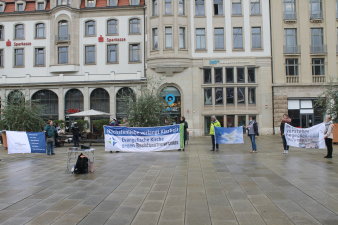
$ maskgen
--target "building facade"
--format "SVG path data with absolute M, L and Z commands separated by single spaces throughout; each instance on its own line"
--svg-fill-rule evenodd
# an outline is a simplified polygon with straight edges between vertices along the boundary
M 134 97 L 145 83 L 144 32 L 144 1 L 136 0 L 31 0 L 0 0 L 0 96 L 2 100 L 8 99 L 17 94 L 24 95 L 26 99 L 39 100 L 43 107 L 43 114 L 44 118 L 60 119 L 64 120 L 69 114 L 85 110 L 94 109 L 107 112 L 122 119 L 126 114 L 126 105 L 125 96 Z
M 323 121 L 323 116 L 316 107 L 316 101 L 321 94 L 330 83 L 337 82 L 337 59 L 338 49 L 337 51 L 338 17 L 338 0 L 311 0 L 307 1 L 297 0 L 275 0 L 271 1 L 272 45 L 273 64 L 274 114 L 274 127 L 278 130 L 282 115 L 285 113 L 290 115 L 293 120 L 293 125 L 299 127 L 309 127 Z
M 147 21 L 146 37 L 148 45 L 146 50 L 147 60 L 147 78 L 152 79 L 159 79 L 161 83 L 158 91 L 168 102 L 167 116 L 175 121 L 180 116 L 185 116 L 189 124 L 190 134 L 197 136 L 208 134 L 211 115 L 216 115 L 222 125 L 228 127 L 239 126 L 247 124 L 250 116 L 255 117 L 259 124 L 261 133 L 272 133 L 272 91 L 269 1 L 265 0 L 175 0 L 146 0 L 147 9 L 146 13 Z

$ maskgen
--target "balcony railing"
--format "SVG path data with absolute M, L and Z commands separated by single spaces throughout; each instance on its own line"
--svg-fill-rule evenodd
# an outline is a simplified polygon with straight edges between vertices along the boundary
M 286 76 L 286 83 L 292 83 L 290 84 L 295 83 L 299 83 L 299 76 L 298 75 L 294 75 L 292 76 Z
M 312 82 L 315 83 L 325 83 L 326 81 L 325 75 L 313 75 L 312 78 Z
M 284 12 L 284 20 L 289 20 L 293 21 L 297 19 L 296 13 L 292 12 Z
M 320 13 L 314 13 L 310 15 L 310 20 L 322 20 L 323 19 L 323 15 L 320 11 Z
M 326 54 L 327 52 L 327 46 L 325 45 L 321 45 L 315 46 L 317 45 L 312 45 L 311 44 L 310 49 L 311 54 Z
M 70 35 L 56 35 L 55 39 L 57 43 L 58 42 L 69 42 L 70 40 Z
M 299 54 L 300 52 L 300 46 L 290 46 L 284 45 L 284 54 Z

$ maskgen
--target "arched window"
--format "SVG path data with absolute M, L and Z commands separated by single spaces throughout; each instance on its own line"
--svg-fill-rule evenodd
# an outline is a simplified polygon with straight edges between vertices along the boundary
M 69 36 L 68 21 L 64 20 L 58 22 L 58 40 L 61 41 L 65 41 L 69 40 Z
M 118 34 L 118 21 L 115 19 L 111 19 L 107 21 L 107 35 L 114 35 Z
M 0 25 L 0 40 L 4 40 L 4 26 L 2 25 Z
M 45 24 L 43 23 L 38 23 L 37 25 L 36 23 L 35 38 L 45 38 Z
M 40 90 L 33 94 L 32 99 L 33 102 L 41 106 L 42 110 L 41 116 L 45 119 L 51 119 L 55 120 L 58 119 L 58 97 L 53 91 L 47 90 Z
M 14 90 L 10 92 L 7 97 L 7 103 L 10 104 L 18 104 L 23 102 L 24 100 L 24 94 L 19 90 Z
M 128 115 L 128 108 L 129 104 L 131 101 L 135 101 L 136 99 L 135 95 L 132 89 L 127 87 L 124 87 L 119 90 L 116 95 L 116 113 L 117 119 L 121 120 L 122 119 Z
M 96 22 L 92 20 L 85 22 L 85 36 L 92 36 L 96 35 Z
M 142 33 L 140 31 L 140 19 L 134 18 L 135 19 L 130 19 L 129 24 L 129 33 L 132 34 L 138 34 Z
M 90 108 L 96 110 L 108 113 L 110 112 L 110 99 L 109 94 L 105 89 L 101 88 L 96 88 L 98 89 L 93 90 L 90 96 Z
M 66 93 L 65 98 L 65 110 L 66 114 L 69 114 L 78 112 L 83 111 L 84 98 L 82 93 L 80 90 L 76 89 L 71 89 Z
M 25 38 L 24 33 L 24 25 L 22 24 L 19 24 L 15 25 L 15 39 L 23 39 Z

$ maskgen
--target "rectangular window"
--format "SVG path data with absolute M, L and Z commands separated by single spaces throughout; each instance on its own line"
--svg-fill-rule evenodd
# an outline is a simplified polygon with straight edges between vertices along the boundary
M 117 6 L 118 4 L 118 0 L 109 0 L 108 3 L 109 6 Z
M 224 29 L 222 28 L 215 28 L 214 31 L 215 47 L 216 51 L 218 49 L 223 49 L 225 48 L 224 43 Z
M 251 0 L 250 5 L 250 9 L 251 15 L 260 15 L 260 0 Z
M 234 69 L 232 68 L 226 68 L 226 83 L 234 83 Z
M 230 104 L 234 104 L 234 88 L 232 87 L 227 87 L 226 90 L 226 100 L 227 102 L 225 103 Z
M 96 47 L 93 45 L 89 46 L 85 46 L 85 64 L 95 64 L 96 62 Z
M 178 15 L 185 15 L 185 0 L 178 0 Z
M 322 0 L 310 0 L 310 19 L 322 19 L 323 15 L 322 10 Z
M 0 49 L 0 67 L 4 67 L 4 50 L 2 49 Z
M 180 27 L 179 30 L 179 48 L 182 49 L 186 49 L 186 37 L 185 39 L 186 35 L 185 33 L 185 29 L 184 27 Z
M 285 28 L 284 31 L 284 38 L 285 42 L 284 53 L 298 53 L 297 40 L 297 29 L 295 28 Z
M 223 0 L 214 0 L 214 15 L 222 15 L 224 14 L 223 5 Z
M 168 49 L 172 49 L 173 47 L 173 38 L 172 27 L 165 27 L 165 48 Z
M 43 48 L 35 48 L 35 66 L 45 66 L 45 49 Z
M 196 31 L 196 49 L 198 50 L 202 50 L 206 49 L 206 44 L 205 29 L 203 28 L 197 28 Z
M 211 69 L 209 68 L 204 68 L 203 71 L 204 84 L 210 84 L 212 82 L 211 75 Z
M 4 26 L 2 25 L 0 25 L 0 40 L 4 40 Z
M 141 44 L 130 44 L 129 47 L 129 62 L 141 62 L 140 45 Z
M 237 70 L 237 83 L 245 83 L 245 72 L 244 68 L 240 67 L 238 67 Z
M 165 2 L 164 1 L 165 5 L 165 15 L 172 15 L 172 0 L 164 0 Z
M 37 5 L 37 10 L 44 10 L 45 9 L 44 4 L 44 2 L 38 2 Z
M 223 103 L 223 88 L 221 87 L 216 87 L 215 90 L 215 105 L 222 105 Z
M 287 58 L 285 62 L 286 76 L 295 76 L 299 75 L 298 70 L 298 59 L 294 58 Z
M 95 29 L 96 23 L 93 21 L 87 21 L 85 24 L 85 36 L 92 36 L 96 35 L 96 27 Z
M 245 104 L 245 88 L 243 87 L 238 87 L 237 90 L 237 103 L 240 104 Z
M 72 0 L 58 0 L 57 4 L 60 5 L 70 5 L 70 1 Z
M 312 75 L 325 75 L 325 63 L 324 58 L 312 58 Z
M 311 53 L 323 53 L 324 51 L 323 31 L 323 28 L 311 28 Z
M 118 63 L 118 45 L 116 44 L 112 44 L 107 46 L 107 63 Z
M 158 16 L 158 0 L 152 0 L 152 15 L 154 16 Z
M 95 0 L 87 0 L 87 7 L 95 7 Z
M 212 88 L 204 88 L 204 105 L 212 105 Z
M 215 83 L 223 83 L 223 68 L 215 68 L 214 71 Z
M 22 48 L 18 49 L 15 49 L 14 52 L 15 58 L 14 62 L 14 66 L 19 67 L 25 66 L 24 65 L 24 49 Z
M 234 16 L 238 16 L 242 15 L 242 6 L 241 1 L 235 0 L 233 0 L 232 5 L 232 15 Z
M 0 4 L 0 12 L 3 12 L 4 10 L 4 5 L 2 4 Z
M 261 27 L 252 27 L 251 32 L 252 44 L 252 48 L 255 49 L 260 49 L 262 48 L 261 31 Z
M 256 104 L 256 88 L 252 87 L 249 87 L 248 90 L 248 100 L 249 102 L 247 103 L 252 104 Z
M 139 1 L 141 0 L 131 0 L 131 5 L 139 5 L 141 3 Z
M 246 126 L 246 116 L 244 115 L 238 115 L 238 126 Z M 245 129 L 243 129 L 243 130 L 245 134 Z
M 296 18 L 296 3 L 295 1 L 297 0 L 284 0 L 283 4 L 284 6 L 284 19 L 287 20 L 295 20 Z
M 249 67 L 248 69 L 247 67 L 248 77 L 248 83 L 254 83 L 256 82 L 255 77 L 255 68 L 253 67 Z
M 22 3 L 18 3 L 17 6 L 17 11 L 24 11 L 24 4 Z
M 241 27 L 234 27 L 233 30 L 233 48 L 236 49 L 243 49 L 243 35 L 242 31 L 243 32 Z
M 204 0 L 195 0 L 195 16 L 205 16 L 205 9 Z
M 58 47 L 58 64 L 68 64 L 68 47 L 66 46 L 62 47 Z
M 152 49 L 154 50 L 158 50 L 158 28 L 153 28 L 152 31 Z
M 227 115 L 226 117 L 227 123 L 227 127 L 235 127 L 235 115 Z

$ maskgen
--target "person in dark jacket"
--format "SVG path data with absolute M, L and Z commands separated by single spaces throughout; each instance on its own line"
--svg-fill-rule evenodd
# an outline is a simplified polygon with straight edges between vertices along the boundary
M 286 140 L 284 133 L 285 125 L 286 123 L 289 124 L 291 123 L 291 118 L 286 114 L 284 114 L 280 125 L 280 131 L 283 143 L 283 146 L 284 150 L 283 154 L 288 154 L 289 148 L 289 147 Z
M 74 122 L 72 127 L 71 130 L 73 135 L 73 139 L 74 147 L 79 147 L 79 140 L 80 134 L 80 130 L 77 124 L 77 122 Z
M 259 136 L 258 128 L 258 124 L 257 123 L 253 118 L 251 115 L 249 118 L 249 123 L 247 127 L 246 127 L 248 132 L 248 136 L 250 137 L 252 148 L 252 153 L 256 153 L 257 152 L 256 137 L 257 136 Z
M 188 123 L 186 121 L 184 116 L 183 115 L 180 119 L 180 123 L 182 124 L 183 122 L 184 126 L 184 146 L 186 145 L 188 139 L 188 135 L 189 135 L 187 130 L 188 128 Z M 183 149 L 184 152 L 184 147 Z
M 53 125 L 53 121 L 52 120 L 48 120 L 47 124 L 44 129 L 45 133 L 46 139 L 47 155 L 55 155 L 54 151 L 54 147 L 56 134 L 56 129 Z

